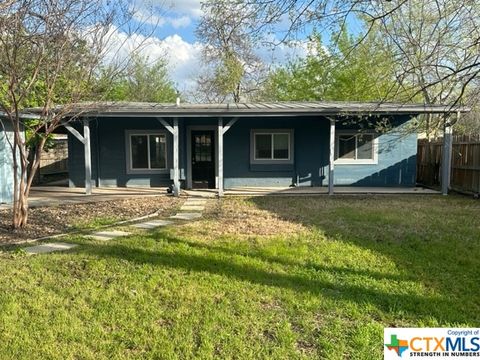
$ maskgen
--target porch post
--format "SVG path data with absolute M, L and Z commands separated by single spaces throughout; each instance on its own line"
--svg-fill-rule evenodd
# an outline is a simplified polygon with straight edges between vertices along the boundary
M 224 133 L 223 128 L 223 119 L 220 117 L 218 120 L 218 196 L 221 197 L 224 195 L 223 171 L 223 137 Z
M 85 166 L 85 195 L 92 195 L 92 190 L 91 159 L 90 136 L 89 122 L 86 118 L 83 121 L 84 154 Z
M 329 195 L 333 195 L 334 193 L 334 169 L 335 147 L 335 121 L 334 119 L 330 119 L 330 140 L 329 161 L 329 172 L 328 187 L 328 191 Z
M 441 185 L 442 195 L 448 195 L 448 193 L 450 186 L 451 163 L 452 151 L 452 133 L 453 131 L 452 124 L 445 119 L 444 128 L 443 146 L 442 153 L 442 162 Z M 457 113 L 457 122 L 461 114 Z
M 173 189 L 174 196 L 179 196 L 180 191 L 179 170 L 179 135 L 178 122 L 178 118 L 173 118 L 173 180 L 174 184 Z

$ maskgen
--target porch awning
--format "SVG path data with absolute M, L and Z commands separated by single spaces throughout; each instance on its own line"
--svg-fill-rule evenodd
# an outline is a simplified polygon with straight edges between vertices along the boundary
M 178 105 L 167 103 L 105 102 L 78 103 L 67 107 L 59 106 L 57 111 L 62 111 L 66 117 L 71 116 L 92 116 L 111 117 L 115 116 L 144 117 L 156 116 L 171 117 L 193 117 L 222 116 L 231 117 L 286 116 L 334 116 L 341 115 L 345 116 L 352 115 L 408 115 L 431 114 L 443 114 L 463 112 L 469 112 L 470 108 L 462 106 L 415 104 L 409 103 L 369 102 L 341 102 L 310 101 L 306 102 L 281 102 L 245 103 L 197 104 L 182 103 Z M 31 107 L 26 111 L 32 115 L 42 110 Z

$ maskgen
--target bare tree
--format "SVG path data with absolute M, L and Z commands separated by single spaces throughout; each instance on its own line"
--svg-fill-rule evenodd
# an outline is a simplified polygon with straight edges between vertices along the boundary
M 200 91 L 207 101 L 217 101 L 222 102 L 228 100 L 239 102 L 242 97 L 248 96 L 259 89 L 258 85 L 264 78 L 266 74 L 266 67 L 254 50 L 259 44 L 260 39 L 254 30 L 258 25 L 254 7 L 237 0 L 225 0 L 217 1 L 209 0 L 201 4 L 204 14 L 200 20 L 196 33 L 203 43 L 203 60 L 207 70 L 198 76 L 197 83 Z
M 13 228 L 20 228 L 26 226 L 28 219 L 28 196 L 47 136 L 55 131 L 65 121 L 74 120 L 78 114 L 72 115 L 76 103 L 94 97 L 92 83 L 108 52 L 113 51 L 110 46 L 115 26 L 120 26 L 131 14 L 128 5 L 121 2 L 110 3 L 99 0 L 19 0 L 2 4 L 0 11 L 0 109 L 5 115 L 3 121 L 13 129 L 13 137 L 10 141 L 13 159 L 14 192 L 13 215 Z M 31 157 L 30 164 L 24 131 L 27 126 L 38 139 L 35 156 Z M 33 105 L 41 109 L 36 119 L 27 119 L 24 113 L 24 109 Z
M 318 31 L 342 28 L 353 19 L 359 19 L 365 23 L 364 33 L 357 44 L 366 39 L 370 31 L 375 27 L 383 31 L 385 40 L 396 55 L 397 79 L 403 85 L 403 89 L 411 94 L 412 99 L 420 99 L 428 103 L 447 102 L 453 105 L 460 103 L 468 87 L 479 74 L 480 68 L 480 4 L 473 0 L 435 0 L 429 1 L 415 0 L 287 0 L 278 2 L 266 0 L 244 0 L 243 3 L 254 10 L 259 21 L 256 31 L 283 31 L 283 36 L 278 40 L 281 42 L 304 33 L 307 27 L 316 27 Z M 279 23 L 287 23 L 287 27 L 281 27 Z

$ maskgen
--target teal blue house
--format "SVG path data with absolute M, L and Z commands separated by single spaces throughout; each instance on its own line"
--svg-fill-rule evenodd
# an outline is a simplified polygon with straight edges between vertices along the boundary
M 327 187 L 330 193 L 334 193 L 334 186 L 413 187 L 416 183 L 417 136 L 414 130 L 417 116 L 428 113 L 445 114 L 453 110 L 445 106 L 428 106 L 420 104 L 318 102 L 281 102 L 283 103 L 193 104 L 109 103 L 80 106 L 74 120 L 65 126 L 69 134 L 69 182 L 71 187 L 86 187 L 87 193 L 94 187 L 172 187 L 176 193 L 182 188 L 191 189 L 206 188 L 217 189 L 220 195 L 227 189 L 242 187 Z

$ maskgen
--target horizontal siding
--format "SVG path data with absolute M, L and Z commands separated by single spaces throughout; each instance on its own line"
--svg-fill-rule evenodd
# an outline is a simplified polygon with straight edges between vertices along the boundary
M 328 147 L 329 123 L 323 119 L 313 118 L 251 118 L 241 119 L 226 133 L 224 141 L 224 167 L 225 187 L 248 186 L 289 186 L 299 181 L 299 186 L 320 186 L 325 185 L 325 168 L 328 164 Z M 293 129 L 294 135 L 293 143 L 294 149 L 294 165 L 259 165 L 250 163 L 250 135 L 252 129 Z
M 119 118 L 107 118 L 99 120 L 93 120 L 90 124 L 91 133 L 92 179 L 95 186 L 131 187 L 142 186 L 152 187 L 161 186 L 167 186 L 171 183 L 169 174 L 127 174 L 125 145 L 126 141 L 125 134 L 126 130 L 166 130 L 156 119 L 150 118 L 139 119 Z M 69 169 L 70 187 L 84 187 L 84 153 L 83 144 L 69 134 Z M 168 166 L 172 165 L 173 137 L 167 133 L 167 146 Z M 82 133 L 82 129 L 78 126 L 78 130 Z
M 360 165 L 335 164 L 334 184 L 339 185 L 370 186 L 415 186 L 416 182 L 416 166 L 417 138 L 416 134 L 405 135 L 394 131 L 383 134 L 378 137 L 378 164 Z
M 225 188 L 245 186 L 279 186 L 284 187 L 296 184 L 300 186 L 326 186 L 328 181 L 329 135 L 329 121 L 324 118 L 302 117 L 264 117 L 260 118 L 240 118 L 224 136 L 224 174 Z M 171 184 L 170 174 L 126 174 L 125 130 L 164 130 L 163 126 L 154 118 L 104 118 L 91 122 L 92 150 L 92 176 L 95 184 L 98 178 L 101 186 L 166 186 Z M 379 147 L 378 164 L 358 165 L 335 164 L 335 185 L 370 186 L 414 186 L 416 173 L 416 134 L 404 135 L 395 130 L 379 135 Z M 250 163 L 250 142 L 252 129 L 294 129 L 294 165 L 259 165 Z M 84 186 L 84 171 L 83 144 L 69 135 L 69 158 L 70 182 L 72 186 Z M 180 137 L 180 163 L 181 173 L 186 175 L 187 161 L 186 147 L 188 126 L 209 125 L 215 126 L 219 123 L 216 118 L 179 119 Z M 172 135 L 167 134 L 168 164 L 172 165 L 173 143 Z M 403 123 L 408 119 L 398 117 L 397 126 Z M 339 123 L 337 128 L 344 129 L 348 127 Z

